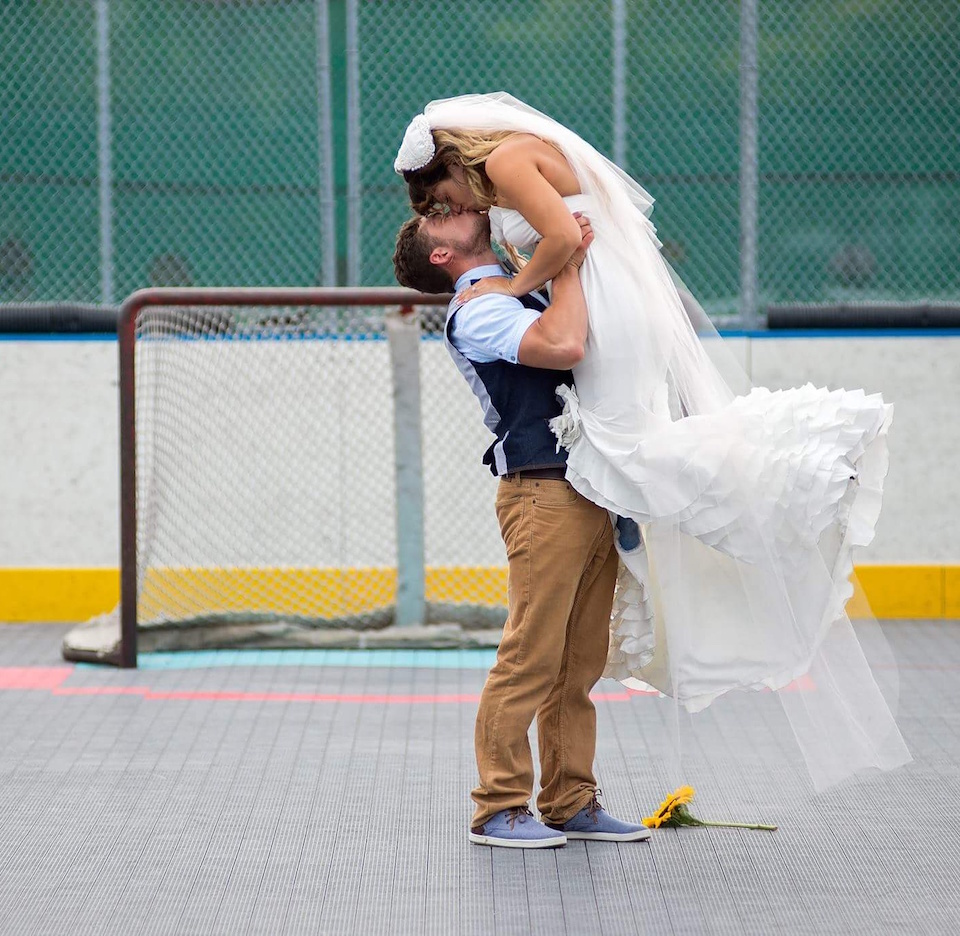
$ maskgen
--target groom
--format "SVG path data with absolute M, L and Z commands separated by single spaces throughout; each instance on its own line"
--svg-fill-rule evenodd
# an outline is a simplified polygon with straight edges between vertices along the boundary
M 596 712 L 588 693 L 603 673 L 608 647 L 609 624 L 618 563 L 608 512 L 579 495 L 565 479 L 566 451 L 559 451 L 548 421 L 563 411 L 554 391 L 560 385 L 574 383 L 570 368 L 580 361 L 587 334 L 587 312 L 578 272 L 593 236 L 587 218 L 579 217 L 582 243 L 552 282 L 552 302 L 537 292 L 518 297 L 493 292 L 449 306 L 444 335 L 447 348 L 482 405 L 485 423 L 496 436 L 482 460 L 500 480 L 495 506 L 509 562 L 508 617 L 496 659 L 481 696 L 475 731 L 479 784 L 471 794 L 476 805 L 469 838 L 473 843 L 520 848 L 558 847 L 570 839 L 625 841 L 647 839 L 650 830 L 614 819 L 600 806 L 592 768 L 596 741 Z M 408 219 L 398 234 L 393 261 L 399 283 L 427 293 L 458 292 L 484 276 L 508 276 L 491 248 L 487 214 L 465 211 Z M 537 801 L 542 823 L 529 810 L 535 772 L 527 733 L 537 716 L 542 786 Z

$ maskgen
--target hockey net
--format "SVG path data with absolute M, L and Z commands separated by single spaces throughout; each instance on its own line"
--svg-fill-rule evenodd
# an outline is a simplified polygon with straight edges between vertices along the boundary
M 269 290 L 149 290 L 149 298 L 121 326 L 121 437 L 127 441 L 121 467 L 127 485 L 135 473 L 135 496 L 122 494 L 124 592 L 120 608 L 85 631 L 102 630 L 98 652 L 85 651 L 83 634 L 73 634 L 73 657 L 107 659 L 123 656 L 123 647 L 102 648 L 117 633 L 120 618 L 133 612 L 142 647 L 158 649 L 250 646 L 273 647 L 318 646 L 332 628 L 374 632 L 396 623 L 397 593 L 418 585 L 398 580 L 398 452 L 418 433 L 420 456 L 423 624 L 444 621 L 472 629 L 496 627 L 504 618 L 506 573 L 492 508 L 493 480 L 478 463 L 487 442 L 475 401 L 439 341 L 442 316 L 437 297 L 419 297 L 417 314 L 408 296 L 403 313 L 396 309 L 404 290 L 300 290 L 283 304 L 264 305 Z M 419 412 L 410 412 L 409 395 L 396 385 L 397 347 L 389 328 L 390 316 L 415 329 L 413 381 L 419 375 Z M 257 306 L 232 301 L 254 294 Z M 374 303 L 377 299 L 395 299 L 393 307 Z

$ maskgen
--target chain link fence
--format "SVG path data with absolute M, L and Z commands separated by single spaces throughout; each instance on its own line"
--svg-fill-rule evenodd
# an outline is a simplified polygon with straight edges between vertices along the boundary
M 388 238 L 407 211 L 390 166 L 405 121 L 432 97 L 503 87 L 568 124 L 627 168 L 657 199 L 654 219 L 670 260 L 710 312 L 722 317 L 738 311 L 740 282 L 740 3 L 685 0 L 621 4 L 607 0 L 533 5 L 519 0 L 420 10 L 389 2 L 360 2 L 358 35 L 362 223 L 357 245 L 361 281 L 385 282 L 390 278 Z M 767 303 L 950 299 L 960 293 L 960 97 L 955 91 L 960 64 L 960 7 L 948 0 L 920 3 L 793 3 L 759 0 L 757 38 L 757 82 L 759 297 L 761 310 Z
M 98 301 L 108 305 L 144 285 L 319 284 L 333 281 L 333 208 L 326 6 L 307 3 L 226 3 L 118 0 L 15 0 L 0 7 L 0 301 Z
M 416 4 L 365 2 L 358 3 L 358 55 L 359 179 L 360 225 L 350 247 L 358 254 L 357 269 L 360 282 L 385 283 L 392 279 L 391 236 L 410 213 L 405 186 L 393 170 L 393 162 L 407 122 L 432 99 L 479 91 L 506 90 L 569 125 L 609 154 L 612 140 L 611 4 L 599 2 L 542 4 L 519 0 L 484 0 L 452 4 L 439 0 Z
M 393 234 L 406 213 L 402 186 L 391 171 L 393 154 L 407 119 L 433 97 L 504 88 L 565 122 L 623 165 L 657 197 L 655 217 L 668 257 L 711 313 L 736 313 L 740 295 L 741 5 L 731 0 L 552 0 L 476 0 L 472 2 L 344 0 L 233 1 L 13 0 L 0 8 L 0 301 L 116 301 L 143 285 L 389 284 Z M 960 94 L 960 7 L 952 0 L 834 2 L 758 0 L 758 302 L 955 298 L 960 290 Z
M 949 0 L 923 2 L 781 3 L 766 1 L 760 7 L 760 277 L 762 298 L 768 301 L 855 301 L 865 299 L 955 299 L 960 291 L 960 111 L 957 77 L 960 72 L 960 5 Z

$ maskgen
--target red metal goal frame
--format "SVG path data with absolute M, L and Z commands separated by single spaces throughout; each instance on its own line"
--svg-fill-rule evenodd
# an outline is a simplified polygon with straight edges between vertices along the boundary
M 315 306 L 323 307 L 380 306 L 397 307 L 401 313 L 412 313 L 417 306 L 446 306 L 451 297 L 445 294 L 426 294 L 403 288 L 339 287 L 261 287 L 159 288 L 137 290 L 123 302 L 118 316 L 117 329 L 119 361 L 120 432 L 120 529 L 121 539 L 120 562 L 120 646 L 115 663 L 124 668 L 135 668 L 137 664 L 137 541 L 135 351 L 137 316 L 142 309 L 151 306 Z

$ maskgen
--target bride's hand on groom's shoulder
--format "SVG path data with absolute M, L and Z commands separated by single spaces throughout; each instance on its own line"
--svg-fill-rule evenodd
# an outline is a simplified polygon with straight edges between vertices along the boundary
M 485 294 L 496 293 L 512 296 L 516 296 L 512 287 L 512 282 L 508 277 L 494 276 L 492 277 L 485 277 L 458 293 L 454 300 L 458 303 L 464 303 Z

